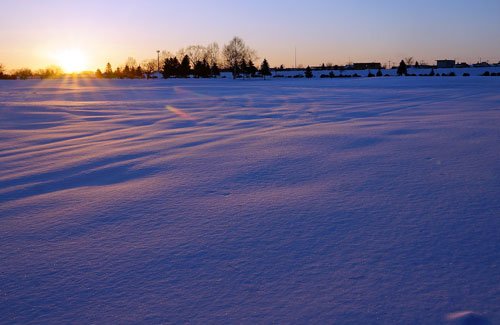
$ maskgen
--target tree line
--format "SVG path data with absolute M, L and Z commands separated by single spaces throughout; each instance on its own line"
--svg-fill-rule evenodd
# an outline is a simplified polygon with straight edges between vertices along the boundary
M 43 69 L 39 69 L 34 71 L 28 68 L 23 68 L 12 71 L 10 74 L 6 73 L 4 66 L 0 63 L 0 79 L 8 80 L 10 79 L 12 80 L 19 79 L 23 80 L 31 78 L 37 78 L 41 79 L 56 78 L 62 76 L 64 73 L 60 67 L 54 65 Z
M 212 43 L 206 46 L 195 45 L 189 46 L 178 51 L 177 55 L 163 51 L 157 60 L 153 59 L 143 61 L 142 65 L 137 65 L 133 58 L 129 58 L 123 68 L 117 68 L 113 70 L 111 64 L 107 63 L 104 72 L 98 69 L 95 74 L 97 78 L 154 78 L 159 76 L 154 73 L 159 72 L 162 77 L 166 79 L 171 78 L 186 78 L 190 77 L 199 78 L 211 78 L 220 76 L 221 71 L 227 71 L 232 73 L 233 78 L 246 77 L 265 77 L 271 75 L 271 70 L 268 62 L 265 58 L 258 68 L 255 66 L 254 61 L 257 57 L 255 51 L 246 45 L 242 39 L 238 37 L 234 37 L 223 49 L 221 54 L 217 43 Z

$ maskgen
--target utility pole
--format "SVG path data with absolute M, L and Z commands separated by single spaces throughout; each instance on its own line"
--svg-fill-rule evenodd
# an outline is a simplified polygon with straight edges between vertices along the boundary
M 158 66 L 157 70 L 159 74 L 160 71 L 160 60 L 159 58 L 160 50 L 157 50 L 157 68 Z

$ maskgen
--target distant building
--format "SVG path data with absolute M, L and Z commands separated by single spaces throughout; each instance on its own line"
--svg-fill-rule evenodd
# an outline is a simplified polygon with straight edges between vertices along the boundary
M 381 63 L 377 63 L 373 62 L 371 63 L 354 63 L 352 67 L 355 70 L 366 70 L 370 69 L 377 70 L 382 68 L 382 67 Z
M 427 64 L 420 64 L 419 67 L 421 69 L 430 69 L 434 68 L 434 66 Z
M 437 60 L 437 68 L 455 68 L 456 63 L 455 60 L 451 60 L 445 59 L 447 60 Z
M 487 62 L 477 62 L 479 63 L 473 64 L 473 67 L 490 67 L 490 64 Z
M 456 64 L 456 66 L 454 67 L 459 68 L 467 68 L 471 67 L 465 62 L 460 63 Z

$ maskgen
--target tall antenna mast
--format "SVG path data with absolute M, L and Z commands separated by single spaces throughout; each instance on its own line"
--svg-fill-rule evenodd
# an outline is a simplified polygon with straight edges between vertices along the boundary
M 157 64 L 158 72 L 160 72 L 160 60 L 159 55 L 160 57 L 160 50 L 157 50 Z
M 294 68 L 296 71 L 297 67 L 297 55 L 296 46 L 294 49 Z

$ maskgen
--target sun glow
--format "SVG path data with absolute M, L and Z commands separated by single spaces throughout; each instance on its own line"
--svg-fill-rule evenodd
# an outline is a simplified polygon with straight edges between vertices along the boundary
M 56 55 L 56 57 L 58 64 L 63 70 L 64 72 L 69 73 L 75 73 L 83 71 L 88 68 L 87 64 L 87 58 L 85 54 L 81 50 L 77 49 L 68 49 L 60 52 Z

